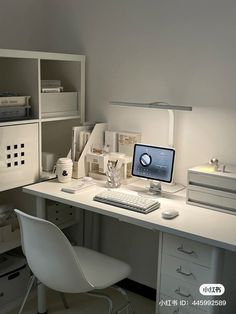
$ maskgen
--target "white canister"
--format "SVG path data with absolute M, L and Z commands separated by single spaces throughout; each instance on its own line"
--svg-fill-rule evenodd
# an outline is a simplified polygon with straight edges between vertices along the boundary
M 71 159 L 69 158 L 60 158 L 57 160 L 56 167 L 56 174 L 58 178 L 58 181 L 63 183 L 68 182 L 70 182 L 72 177 L 72 171 L 73 163 Z
M 43 171 L 53 171 L 54 165 L 55 165 L 56 157 L 55 159 L 55 154 L 47 152 L 43 152 L 42 155 L 42 167 Z

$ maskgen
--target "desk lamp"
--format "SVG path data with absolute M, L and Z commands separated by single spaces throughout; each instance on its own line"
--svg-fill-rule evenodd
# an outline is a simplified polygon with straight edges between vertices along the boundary
M 114 101 L 109 102 L 113 105 L 131 107 L 151 108 L 156 109 L 161 109 L 168 110 L 169 122 L 169 126 L 168 145 L 171 147 L 175 146 L 174 145 L 174 111 L 177 110 L 188 111 L 192 111 L 192 107 L 190 106 L 182 106 L 166 103 L 168 102 L 158 102 L 144 103 L 134 102 Z
M 133 107 L 147 108 L 168 110 L 169 123 L 168 142 L 169 147 L 174 147 L 174 124 L 175 120 L 174 117 L 174 111 L 177 110 L 188 111 L 192 111 L 192 107 L 190 106 L 182 106 L 166 103 L 168 102 L 162 102 L 156 101 L 158 102 L 142 103 L 136 102 L 116 101 L 111 101 L 110 104 L 118 106 Z M 150 184 L 153 184 L 154 189 L 156 185 L 154 181 Z M 175 185 L 174 181 L 173 183 L 172 181 L 172 185 Z M 157 185 L 157 189 L 159 189 L 158 183 Z M 181 187 L 180 190 L 182 189 Z

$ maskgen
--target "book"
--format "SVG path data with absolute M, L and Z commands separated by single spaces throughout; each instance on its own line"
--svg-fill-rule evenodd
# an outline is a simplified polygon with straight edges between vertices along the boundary
M 3 106 L 7 107 L 12 106 L 28 106 L 29 104 L 29 99 L 32 97 L 28 96 L 11 96 L 7 97 L 0 97 L 0 104 L 1 108 Z
M 73 161 L 77 161 L 78 160 L 81 153 L 88 140 L 90 135 L 93 128 L 93 125 L 86 125 L 82 126 L 76 126 L 72 128 L 72 141 L 71 154 L 71 158 Z M 80 132 L 84 132 L 85 133 L 82 133 Z M 81 133 L 81 135 L 80 137 L 80 133 Z
M 61 81 L 59 80 L 41 80 L 41 88 L 57 87 L 60 87 L 61 85 Z
M 79 137 L 79 147 L 78 151 L 80 155 L 83 150 L 85 146 L 88 141 L 89 138 L 91 134 L 91 130 L 82 130 L 81 132 L 80 130 Z
M 45 87 L 41 89 L 42 93 L 52 93 L 63 92 L 63 87 L 61 86 L 59 87 Z

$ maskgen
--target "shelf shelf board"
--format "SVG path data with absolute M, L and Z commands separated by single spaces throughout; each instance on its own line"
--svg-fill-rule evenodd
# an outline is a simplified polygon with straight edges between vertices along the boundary
M 41 175 L 40 176 L 40 181 L 45 181 L 50 180 L 56 178 L 56 174 L 52 172 L 42 171 Z
M 4 253 L 5 252 L 13 249 L 20 246 L 21 245 L 21 241 L 19 237 L 18 239 L 15 239 L 11 241 L 5 242 L 0 242 L 0 254 Z
M 28 51 L 20 50 L 4 49 L 0 49 L 0 57 L 9 58 L 13 58 L 34 59 L 43 59 L 48 60 L 69 61 L 75 61 L 84 62 L 85 60 L 85 56 L 83 55 L 69 54 L 59 53 L 55 53 L 36 51 Z
M 39 122 L 39 119 L 30 119 L 26 120 L 21 120 L 11 121 L 7 121 L 1 122 L 0 120 L 0 126 L 4 126 L 17 125 L 36 123 Z
M 79 119 L 82 117 L 79 115 L 72 115 L 72 116 L 56 117 L 45 118 L 41 118 L 41 122 L 45 122 L 58 121 L 68 120 L 75 119 Z

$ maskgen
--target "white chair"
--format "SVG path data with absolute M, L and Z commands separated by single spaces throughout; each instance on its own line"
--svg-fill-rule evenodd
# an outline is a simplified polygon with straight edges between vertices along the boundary
M 107 296 L 92 290 L 98 290 L 106 288 L 129 276 L 131 269 L 129 265 L 123 262 L 90 249 L 84 247 L 72 246 L 69 241 L 63 233 L 57 226 L 50 222 L 24 213 L 15 209 L 20 224 L 22 247 L 28 263 L 33 275 L 29 283 L 28 289 L 22 305 L 20 309 L 19 314 L 21 313 L 30 291 L 36 278 L 43 284 L 52 289 L 64 293 L 81 293 L 86 292 L 94 296 L 105 298 L 108 302 L 109 306 L 108 313 L 112 314 L 112 300 Z M 128 314 L 131 307 L 128 298 L 125 306 L 116 313 L 121 313 L 125 308 Z M 63 299 L 65 307 L 68 306 Z M 124 294 L 123 290 L 117 289 Z

